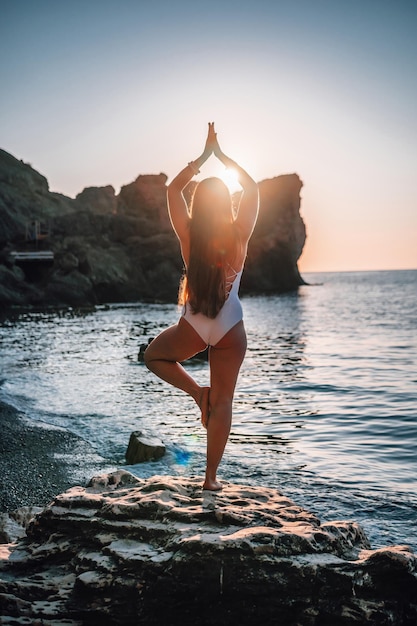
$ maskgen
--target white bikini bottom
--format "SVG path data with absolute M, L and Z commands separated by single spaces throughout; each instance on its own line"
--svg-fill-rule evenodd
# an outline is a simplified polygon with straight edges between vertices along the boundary
M 210 318 L 200 313 L 193 313 L 188 302 L 184 306 L 182 315 L 186 320 L 194 329 L 206 344 L 214 347 L 226 334 L 234 326 L 243 319 L 243 311 L 237 292 L 235 295 L 232 290 L 220 311 L 215 318 Z

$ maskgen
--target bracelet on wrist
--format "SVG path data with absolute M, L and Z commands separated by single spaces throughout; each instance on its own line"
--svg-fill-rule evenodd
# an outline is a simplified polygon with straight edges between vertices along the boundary
M 200 173 L 200 171 L 195 164 L 196 163 L 192 161 L 188 163 L 188 165 L 192 171 L 194 176 Z

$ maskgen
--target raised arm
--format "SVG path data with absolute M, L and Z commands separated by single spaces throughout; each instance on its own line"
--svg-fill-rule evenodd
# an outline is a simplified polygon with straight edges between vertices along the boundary
M 259 194 L 257 184 L 245 170 L 221 150 L 217 140 L 217 136 L 215 134 L 215 141 L 213 149 L 215 156 L 227 167 L 235 170 L 237 174 L 237 179 L 243 190 L 240 200 L 237 214 L 235 222 L 241 233 L 243 240 L 247 242 L 251 235 L 255 226 L 258 214 L 259 206 Z
M 172 181 L 168 186 L 167 195 L 169 216 L 174 230 L 182 245 L 188 238 L 188 232 L 189 216 L 187 204 L 183 195 L 183 190 L 195 175 L 199 173 L 200 168 L 213 152 L 214 123 L 209 123 L 208 135 L 204 149 L 201 155 L 196 159 L 188 164 Z

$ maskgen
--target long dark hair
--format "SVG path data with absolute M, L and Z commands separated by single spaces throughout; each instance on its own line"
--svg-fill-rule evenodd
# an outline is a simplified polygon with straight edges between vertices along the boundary
M 183 278 L 180 286 L 179 303 L 183 304 L 188 301 L 194 314 L 200 312 L 211 318 L 216 317 L 227 297 L 226 288 L 226 276 L 233 274 L 233 265 L 237 260 L 240 243 L 238 232 L 235 226 L 230 193 L 226 185 L 219 178 L 213 177 L 202 181 L 196 186 L 191 203 L 190 236 L 190 254 L 186 274 Z

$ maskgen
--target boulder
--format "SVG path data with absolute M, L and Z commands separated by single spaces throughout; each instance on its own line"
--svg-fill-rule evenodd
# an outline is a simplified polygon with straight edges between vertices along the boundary
M 158 175 L 139 175 L 134 182 L 122 187 L 118 199 L 118 212 L 135 216 L 141 215 L 144 218 L 156 223 L 160 230 L 170 230 L 171 226 L 167 212 L 166 189 L 167 176 L 162 173 Z
M 258 219 L 248 249 L 248 254 L 244 272 L 242 278 L 242 292 L 257 293 L 278 293 L 292 290 L 304 282 L 299 273 L 297 263 L 303 249 L 306 239 L 306 230 L 305 225 L 300 215 L 300 207 L 301 203 L 300 194 L 303 184 L 297 174 L 290 174 L 259 182 L 260 207 Z
M 86 488 L 75 487 L 56 497 L 27 527 L 27 537 L 14 544 L 0 547 L 0 612 L 5 623 L 141 624 L 226 625 L 282 624 L 286 626 L 347 626 L 371 624 L 405 626 L 417 623 L 417 564 L 415 555 L 404 545 L 372 550 L 362 528 L 354 521 L 333 521 L 324 523 L 275 489 L 225 484 L 221 492 L 202 492 L 200 481 L 193 478 L 157 476 L 144 480 L 120 470 L 92 479 Z
M 25 280 L 25 276 L 23 270 L 16 265 L 10 267 L 0 264 L 0 307 L 7 307 L 13 305 L 26 305 L 30 303 L 35 303 L 42 299 L 42 294 L 36 286 L 29 283 Z
M 61 270 L 65 274 L 71 272 L 72 270 L 77 269 L 79 265 L 79 261 L 77 257 L 71 252 L 67 251 L 63 251 L 60 255 L 55 255 L 55 259 L 56 267 Z
M 96 213 L 109 214 L 114 214 L 117 210 L 117 200 L 113 186 L 110 185 L 102 187 L 90 187 L 86 188 L 76 196 L 76 202 L 78 206 Z
M 15 542 L 26 536 L 26 528 L 35 516 L 43 510 L 42 507 L 30 506 L 26 506 L 7 513 L 0 513 L 0 544 L 7 544 Z
M 11 242 L 21 242 L 24 237 L 27 224 L 33 220 L 40 220 L 45 223 L 49 223 L 55 216 L 65 214 L 74 210 L 74 201 L 60 194 L 50 192 L 47 179 L 28 164 L 18 159 L 4 151 L 0 149 L 0 248 Z
M 93 291 L 91 280 L 77 270 L 68 273 L 57 270 L 52 274 L 45 291 L 46 300 L 50 303 L 58 305 L 62 303 L 68 304 L 72 306 L 83 306 L 87 304 L 91 304 L 96 302 Z
M 165 452 L 165 447 L 163 443 L 154 436 L 144 434 L 140 431 L 136 431 L 131 433 L 129 442 L 125 457 L 128 464 L 133 465 L 139 463 L 156 460 L 158 460 L 164 456 Z

